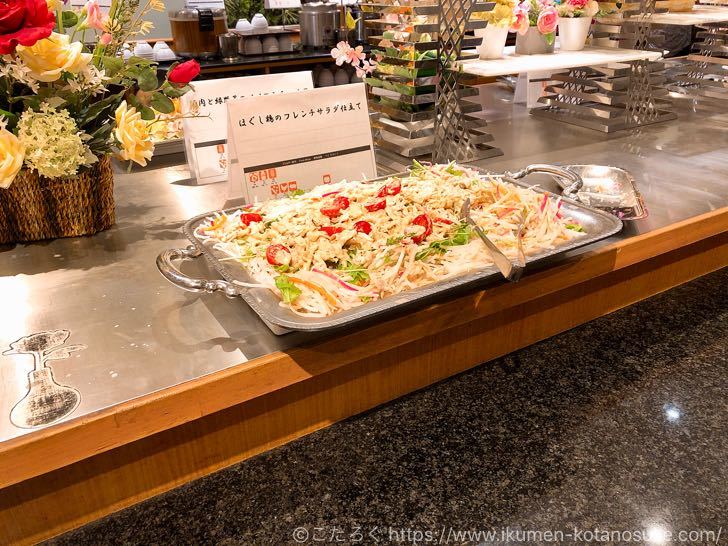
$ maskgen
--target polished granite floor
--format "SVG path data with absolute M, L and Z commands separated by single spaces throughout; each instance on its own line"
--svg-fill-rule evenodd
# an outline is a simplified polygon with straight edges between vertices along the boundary
M 184 544 L 381 543 L 422 544 L 442 539 L 442 543 L 537 544 L 560 538 L 562 543 L 679 543 L 708 544 L 728 541 L 728 268 L 478 368 L 123 511 L 52 541 L 56 544 Z M 491 530 L 493 536 L 460 533 Z

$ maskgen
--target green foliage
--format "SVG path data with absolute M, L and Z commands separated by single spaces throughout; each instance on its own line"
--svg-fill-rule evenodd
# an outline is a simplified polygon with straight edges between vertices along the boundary
M 293 283 L 287 275 L 280 275 L 274 279 L 276 287 L 280 290 L 282 298 L 285 303 L 293 303 L 301 294 L 301 290 L 296 286 Z
M 168 97 L 158 91 L 152 94 L 150 103 L 152 108 L 158 112 L 165 114 L 169 114 L 174 112 L 174 105 L 172 101 Z
M 72 11 L 62 11 L 62 21 L 63 27 L 67 29 L 76 26 L 78 23 L 78 17 L 76 13 Z
M 271 26 L 284 24 L 289 25 L 298 24 L 298 12 L 293 10 L 268 10 L 264 8 L 264 0 L 226 0 L 224 1 L 229 27 L 234 27 L 238 19 L 246 18 L 250 21 L 256 13 L 260 13 L 264 15 Z
M 456 230 L 450 238 L 439 241 L 432 242 L 423 250 L 418 252 L 415 256 L 415 260 L 423 260 L 433 255 L 442 254 L 448 251 L 448 247 L 464 245 L 468 243 L 472 235 L 472 231 L 469 225 L 464 223 L 458 225 Z

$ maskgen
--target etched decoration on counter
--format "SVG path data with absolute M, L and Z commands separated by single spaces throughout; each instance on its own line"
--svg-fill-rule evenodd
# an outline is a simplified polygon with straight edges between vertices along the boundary
M 69 358 L 72 352 L 86 349 L 84 344 L 64 345 L 72 332 L 65 330 L 54 330 L 36 333 L 23 337 L 10 344 L 10 349 L 6 350 L 2 355 L 12 355 L 23 354 L 32 355 L 34 360 L 34 368 L 28 375 L 28 392 L 11 410 L 10 419 L 13 424 L 22 428 L 31 428 L 45 425 L 58 421 L 71 413 L 79 406 L 81 395 L 76 389 L 61 385 L 54 378 L 49 361 Z

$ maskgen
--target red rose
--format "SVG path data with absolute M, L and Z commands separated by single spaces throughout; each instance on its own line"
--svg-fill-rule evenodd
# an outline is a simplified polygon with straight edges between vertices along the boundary
M 168 73 L 167 78 L 169 82 L 177 84 L 186 85 L 200 73 L 200 67 L 197 61 L 193 60 L 190 60 L 177 65 Z
M 48 8 L 46 0 L 0 0 L 0 54 L 12 54 L 18 44 L 29 47 L 34 45 L 38 41 L 50 36 L 55 25 L 55 16 Z

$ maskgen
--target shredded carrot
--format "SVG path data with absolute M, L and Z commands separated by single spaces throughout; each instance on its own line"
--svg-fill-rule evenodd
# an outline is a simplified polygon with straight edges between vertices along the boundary
M 318 292 L 325 298 L 328 303 L 335 307 L 339 307 L 339 302 L 326 290 L 322 287 L 314 283 L 293 276 L 289 276 L 289 279 L 294 282 L 300 284 Z
M 215 230 L 222 226 L 227 221 L 227 217 L 224 213 L 222 215 L 216 218 L 209 226 L 202 228 L 205 231 L 210 231 Z

